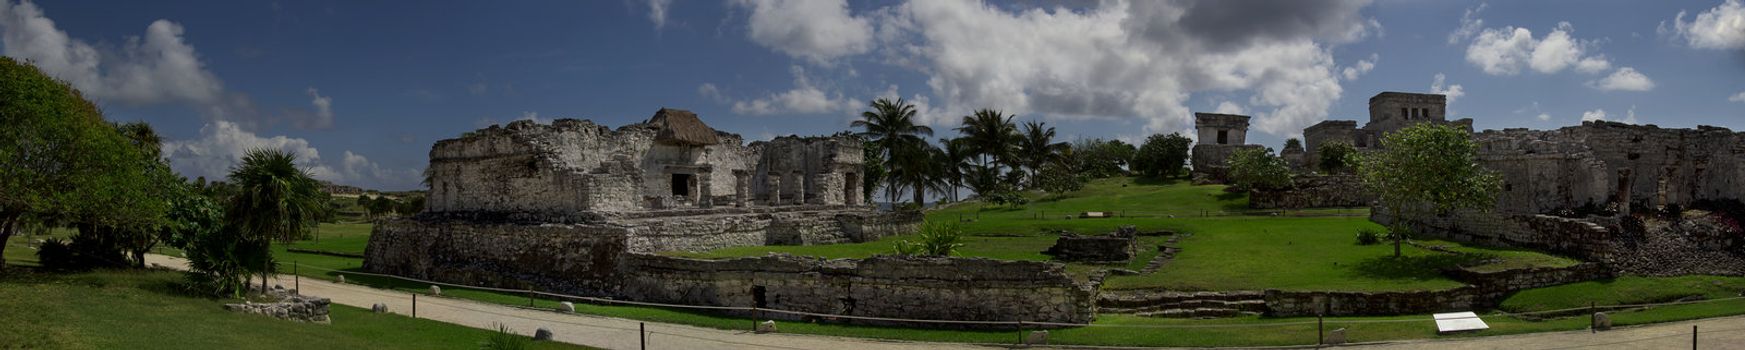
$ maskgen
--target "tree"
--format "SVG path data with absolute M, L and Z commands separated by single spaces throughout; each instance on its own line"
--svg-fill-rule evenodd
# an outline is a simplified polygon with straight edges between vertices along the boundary
M 369 206 L 369 210 L 375 215 L 394 214 L 399 206 L 398 202 L 384 195 L 376 197 L 372 200 Z
M 1188 158 L 1188 153 L 1192 140 L 1178 133 L 1173 133 L 1168 135 L 1156 134 L 1149 136 L 1135 154 L 1132 163 L 1133 170 L 1142 176 L 1164 178 L 1179 176 Z
M 1082 189 L 1086 183 L 1087 179 L 1061 163 L 1052 163 L 1044 166 L 1037 176 L 1032 180 L 1036 187 L 1046 192 L 1058 194 L 1076 191 Z
M 1044 122 L 1031 121 L 1025 123 L 1022 136 L 1019 140 L 1017 157 L 1030 171 L 1031 178 L 1037 178 L 1044 166 L 1064 160 L 1062 152 L 1069 147 L 1067 143 L 1056 143 L 1052 141 L 1056 134 L 1055 128 L 1046 126 Z
M 111 210 L 116 204 L 139 204 L 147 177 L 138 167 L 143 156 L 111 125 L 105 122 L 99 109 L 68 84 L 50 77 L 31 64 L 0 56 L 0 126 L 0 175 L 0 242 L 8 240 L 27 216 L 38 218 L 73 219 L 94 223 L 119 223 L 134 219 L 126 215 L 132 212 Z M 0 254 L 4 254 L 4 245 L 0 244 Z
M 1350 173 L 1357 164 L 1357 150 L 1349 144 L 1342 142 L 1335 141 L 1321 144 L 1317 150 L 1318 158 L 1317 162 L 1319 169 L 1328 174 Z
M 860 119 L 851 123 L 851 127 L 863 128 L 859 135 L 873 143 L 884 157 L 887 175 L 887 197 L 890 202 L 895 202 L 897 189 L 902 184 L 894 175 L 905 173 L 918 173 L 912 169 L 902 169 L 904 165 L 923 164 L 913 159 L 901 159 L 901 157 L 918 157 L 927 154 L 920 151 L 926 142 L 924 137 L 930 136 L 934 133 L 930 127 L 916 124 L 915 116 L 917 112 L 914 105 L 900 99 L 893 101 L 881 98 L 870 103 L 871 110 L 863 112 Z M 923 191 L 917 187 L 917 192 Z
M 957 129 L 963 136 L 981 168 L 988 168 L 996 174 L 1000 165 L 1015 167 L 1019 166 L 1015 156 L 1020 137 L 1016 126 L 1011 120 L 1016 116 L 1009 116 L 995 110 L 982 109 L 969 116 L 962 117 L 961 124 Z
M 863 141 L 863 153 L 862 198 L 871 199 L 874 192 L 879 184 L 883 183 L 886 172 L 885 164 L 886 162 L 883 153 L 876 144 L 870 141 Z
M 1071 147 L 1073 156 L 1077 163 L 1076 170 L 1091 178 L 1106 178 L 1125 174 L 1124 168 L 1131 162 L 1136 152 L 1134 147 L 1118 140 L 1090 139 L 1082 139 Z
M 968 144 L 961 138 L 940 138 L 940 157 L 937 161 L 942 167 L 940 174 L 948 187 L 944 192 L 949 199 L 954 202 L 958 200 L 958 189 L 963 187 L 970 165 L 969 161 L 973 156 Z
M 1303 148 L 1302 144 L 1300 140 L 1296 138 L 1288 138 L 1285 142 L 1283 149 L 1284 151 L 1288 151 L 1294 149 L 1300 150 Z
M 267 253 L 273 241 L 287 242 L 304 237 L 317 222 L 315 216 L 322 206 L 320 199 L 321 187 L 306 170 L 297 167 L 295 154 L 279 150 L 265 149 L 252 149 L 247 152 L 240 163 L 232 169 L 228 179 L 240 188 L 225 210 L 227 225 L 242 235 L 241 243 L 259 248 L 257 254 L 247 256 L 246 267 L 260 266 L 264 290 L 270 273 L 271 256 Z
M 1229 172 L 1232 187 L 1244 191 L 1253 189 L 1270 190 L 1287 188 L 1292 185 L 1292 175 L 1286 162 L 1281 158 L 1272 154 L 1272 150 L 1267 148 L 1249 147 L 1235 150 L 1228 160 Z
M 1422 123 L 1387 134 L 1382 141 L 1382 150 L 1362 157 L 1363 166 L 1359 168 L 1365 187 L 1375 194 L 1391 213 L 1396 258 L 1400 256 L 1400 246 L 1406 227 L 1407 215 L 1414 217 L 1427 213 L 1444 214 L 1457 209 L 1470 208 L 1484 210 L 1495 203 L 1495 196 L 1501 182 L 1499 175 L 1477 164 L 1477 145 L 1466 131 L 1453 126 Z

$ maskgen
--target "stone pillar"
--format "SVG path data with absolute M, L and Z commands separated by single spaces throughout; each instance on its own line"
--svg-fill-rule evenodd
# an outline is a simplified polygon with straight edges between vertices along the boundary
M 748 182 L 747 178 L 748 174 L 742 170 L 733 170 L 734 180 L 734 207 L 745 207 L 746 203 L 746 198 L 749 193 Z
M 1618 207 L 1617 213 L 1622 216 L 1626 216 L 1630 215 L 1631 197 L 1631 169 L 1620 169 L 1617 174 L 1618 185 L 1617 189 Z
M 791 180 L 795 186 L 794 197 L 792 203 L 795 205 L 801 205 L 805 204 L 806 186 L 808 182 L 803 172 L 797 170 L 792 173 L 793 179 Z
M 710 208 L 713 206 L 712 181 L 712 171 L 708 170 L 703 170 L 698 172 L 697 179 L 698 189 L 697 193 L 698 197 L 697 202 L 699 208 Z
M 774 172 L 770 172 L 766 177 L 766 191 L 768 198 L 766 202 L 767 206 L 778 206 L 781 202 L 781 198 L 782 174 Z

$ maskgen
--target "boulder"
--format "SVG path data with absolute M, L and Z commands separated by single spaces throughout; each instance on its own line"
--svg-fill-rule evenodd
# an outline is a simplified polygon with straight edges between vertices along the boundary
M 1328 333 L 1324 340 L 1324 344 L 1329 345 L 1334 345 L 1343 344 L 1347 342 L 1346 328 L 1339 328 Z
M 777 331 L 776 323 L 772 320 L 767 320 L 758 324 L 756 329 L 756 333 L 773 333 Z
M 441 289 L 439 286 L 435 285 L 431 285 L 430 288 L 430 295 L 436 296 L 440 296 L 441 294 Z
M 560 302 L 559 306 L 557 310 L 562 313 L 575 313 L 575 308 L 572 302 L 565 301 L 564 302 Z
M 372 312 L 380 314 L 381 313 L 385 313 L 389 310 L 386 305 L 382 303 L 375 303 L 372 307 Z
M 553 337 L 553 333 L 549 329 L 543 328 L 538 328 L 533 336 L 533 340 L 538 341 L 550 341 Z
M 1025 340 L 1025 345 L 1045 345 L 1048 341 L 1049 331 L 1045 330 L 1037 330 L 1029 333 Z
M 344 275 L 338 275 L 337 278 L 337 283 L 343 284 L 346 283 L 346 280 Z
M 1612 321 L 1607 313 L 1601 312 L 1596 312 L 1593 316 L 1593 323 L 1592 327 L 1597 330 L 1608 330 L 1612 328 Z

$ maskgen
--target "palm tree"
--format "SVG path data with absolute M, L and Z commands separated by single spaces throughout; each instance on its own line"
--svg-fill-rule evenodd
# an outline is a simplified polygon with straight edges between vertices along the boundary
M 901 99 L 894 101 L 882 98 L 869 103 L 872 110 L 861 113 L 862 119 L 854 121 L 850 126 L 864 129 L 858 135 L 869 140 L 884 156 L 891 185 L 887 185 L 887 197 L 890 202 L 895 202 L 898 184 L 913 184 L 899 175 L 923 173 L 916 169 L 906 169 L 907 167 L 926 166 L 926 162 L 907 158 L 924 157 L 926 153 L 918 151 L 924 148 L 926 144 L 925 137 L 932 136 L 933 131 L 930 127 L 916 124 L 915 116 L 917 112 L 915 106 Z
M 953 202 L 959 200 L 957 190 L 963 186 L 969 164 L 969 159 L 973 157 L 970 147 L 964 138 L 940 138 L 941 150 L 936 163 L 942 166 L 940 174 L 946 187 L 941 190 Z
M 1017 163 L 1014 159 L 1017 144 L 1020 138 L 1016 126 L 1012 121 L 1013 116 L 1007 116 L 996 110 L 982 109 L 969 116 L 964 116 L 960 127 L 955 129 L 966 136 L 962 137 L 970 144 L 970 148 L 977 157 L 978 164 L 983 168 L 995 168 L 983 170 L 987 172 L 999 173 L 996 168 L 1002 164 L 1013 166 Z
M 272 241 L 288 242 L 305 236 L 310 228 L 317 223 L 316 219 L 322 209 L 320 184 L 305 170 L 297 167 L 295 163 L 296 155 L 285 151 L 268 149 L 252 149 L 247 152 L 240 163 L 232 169 L 228 179 L 238 187 L 238 191 L 232 198 L 225 211 L 228 229 L 238 230 L 248 242 L 257 244 L 261 249 L 251 263 L 262 265 L 263 291 L 266 286 L 271 259 L 269 247 Z
M 1068 145 L 1064 143 L 1056 143 L 1052 141 L 1056 134 L 1055 128 L 1045 126 L 1045 122 L 1030 121 L 1024 124 L 1024 133 L 1018 145 L 1019 157 L 1026 167 L 1032 170 L 1030 174 L 1032 179 L 1036 178 L 1043 166 L 1055 162 L 1064 160 L 1063 154 Z

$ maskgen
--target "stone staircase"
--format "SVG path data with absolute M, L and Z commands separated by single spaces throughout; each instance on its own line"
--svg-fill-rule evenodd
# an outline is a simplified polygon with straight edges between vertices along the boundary
M 1148 317 L 1183 318 L 1215 318 L 1259 315 L 1267 311 L 1263 292 L 1252 291 L 1197 292 L 1158 291 L 1104 291 L 1096 302 L 1100 313 L 1120 313 Z
M 1181 250 L 1177 245 L 1178 241 L 1186 235 L 1175 235 L 1167 239 L 1165 243 L 1157 247 L 1159 254 L 1149 261 L 1147 265 L 1139 272 L 1142 274 L 1149 274 L 1154 272 L 1163 267 L 1178 254 Z

